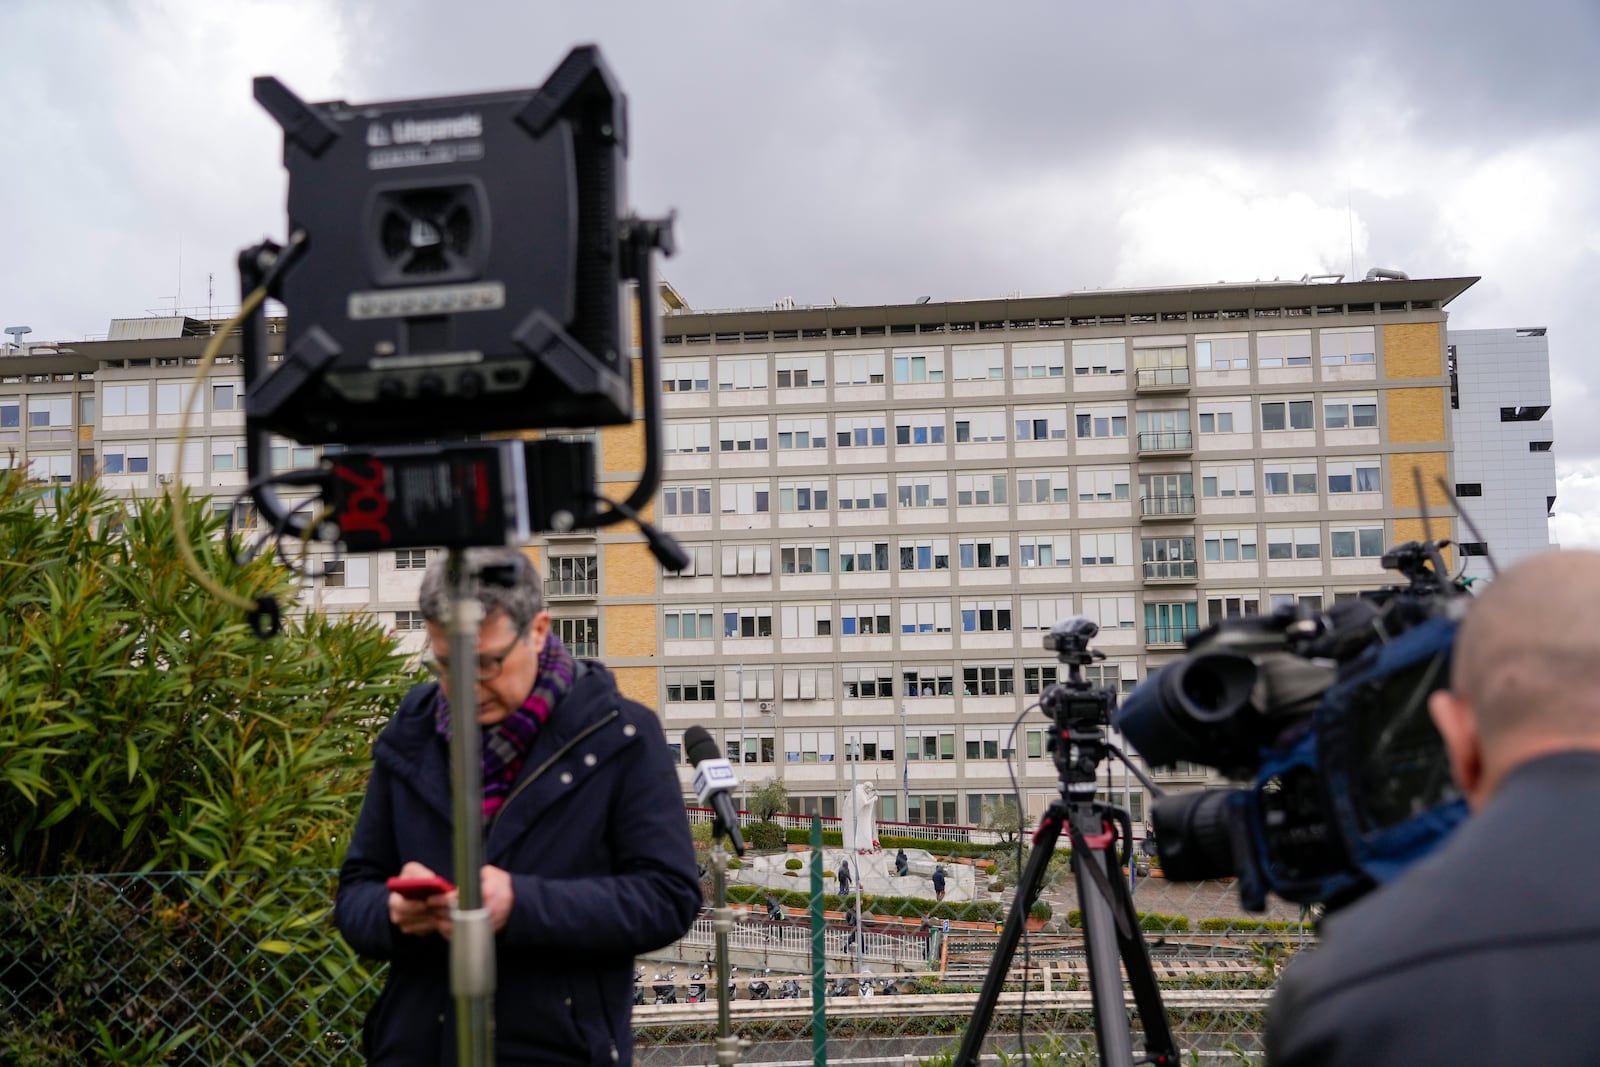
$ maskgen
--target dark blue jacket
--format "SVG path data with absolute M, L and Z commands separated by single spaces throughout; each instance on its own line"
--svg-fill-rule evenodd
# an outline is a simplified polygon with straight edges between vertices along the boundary
M 505 804 L 486 830 L 485 861 L 512 874 L 515 905 L 506 927 L 496 938 L 495 1061 L 498 1065 L 631 1063 L 631 990 L 634 956 L 674 942 L 688 930 L 702 904 L 697 869 L 675 765 L 654 712 L 621 696 L 609 671 L 589 661 L 538 736 Z M 388 920 L 386 880 L 412 859 L 454 881 L 448 746 L 435 732 L 432 711 L 436 685 L 413 688 L 374 745 L 374 766 L 358 822 L 341 871 L 333 921 L 350 945 L 364 957 L 390 961 L 388 982 L 363 1031 L 370 1064 L 388 1066 L 454 1064 L 456 1046 L 446 940 L 401 934 Z

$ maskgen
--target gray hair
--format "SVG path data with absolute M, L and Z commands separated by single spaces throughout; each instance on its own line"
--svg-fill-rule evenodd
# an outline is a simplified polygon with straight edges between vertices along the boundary
M 465 550 L 464 561 L 468 571 L 480 577 L 476 597 L 487 618 L 497 610 L 505 613 L 518 631 L 527 627 L 544 608 L 539 575 L 536 567 L 520 549 L 502 548 L 470 548 Z M 419 596 L 419 606 L 424 619 L 435 624 L 444 625 L 451 600 L 448 574 L 449 556 L 446 552 L 431 563 L 423 579 Z M 500 568 L 509 572 L 509 584 L 480 580 L 484 567 Z

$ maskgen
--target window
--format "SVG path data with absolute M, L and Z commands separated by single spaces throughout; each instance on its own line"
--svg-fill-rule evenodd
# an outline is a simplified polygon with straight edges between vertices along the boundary
M 1083 669 L 1083 679 L 1094 686 L 1129 692 L 1137 686 L 1137 679 L 1133 677 L 1131 665 L 1126 665 L 1129 671 L 1127 675 L 1122 674 L 1125 666 L 1113 663 L 1087 664 Z
M 72 402 L 69 396 L 36 396 L 28 398 L 28 424 L 30 428 L 67 427 L 72 425 Z
M 1129 565 L 1132 561 L 1132 532 L 1108 532 L 1080 531 L 1078 538 L 1080 564 L 1084 567 L 1114 565 Z
M 243 442 L 235 438 L 213 438 L 210 442 L 211 463 L 213 471 L 224 472 L 247 469 L 247 459 L 246 448 Z
M 834 385 L 839 386 L 884 384 L 884 353 L 880 350 L 863 352 L 839 352 L 834 354 Z
M 133 474 L 147 474 L 150 470 L 150 450 L 148 444 L 140 443 L 108 443 L 103 448 L 102 455 L 103 473 L 110 475 Z
M 1189 515 L 1194 513 L 1193 476 L 1187 473 L 1140 475 L 1141 513 L 1145 515 Z
M 885 571 L 889 570 L 889 543 L 870 541 L 844 541 L 839 544 L 839 573 L 856 572 Z
M 893 363 L 894 379 L 896 383 L 944 382 L 944 352 L 942 348 L 926 348 L 922 349 L 896 349 L 893 353 Z
M 156 383 L 156 414 L 161 415 L 181 415 L 187 410 L 193 391 L 193 384 L 188 382 L 162 381 Z
M 324 585 L 329 588 L 366 588 L 370 586 L 370 560 L 364 556 L 326 561 L 323 565 Z
M 1269 463 L 1263 465 L 1264 486 L 1266 495 L 1316 494 L 1317 490 L 1317 471 L 1315 462 Z
M 1302 430 L 1313 428 L 1313 415 L 1311 400 L 1290 400 L 1288 401 L 1265 401 L 1261 403 L 1262 431 Z
M 883 447 L 886 443 L 886 429 L 884 415 L 873 416 L 836 416 L 834 425 L 835 443 L 839 449 L 870 447 Z
M 711 515 L 711 491 L 709 486 L 690 486 L 674 485 L 666 487 L 663 491 L 663 513 L 668 516 L 683 515 Z
M 977 600 L 961 602 L 962 631 L 967 633 L 980 632 L 1012 632 L 1012 609 L 1010 600 Z
M 1547 452 L 1551 451 L 1553 441 L 1530 441 L 1528 447 L 1530 452 Z
M 902 508 L 948 507 L 948 476 L 944 474 L 918 474 L 897 475 L 896 489 L 898 506 Z
M 274 437 L 269 449 L 269 465 L 276 470 L 283 470 L 292 465 L 297 468 L 307 467 L 315 463 L 315 449 L 311 446 L 293 445 L 285 439 Z
M 1236 529 L 1206 529 L 1203 534 L 1203 543 L 1205 558 L 1208 562 L 1245 562 L 1258 560 L 1257 530 L 1254 526 Z
M 1127 411 L 1125 403 L 1116 405 L 1098 406 L 1075 405 L 1076 435 L 1079 439 L 1127 437 Z
M 1207 498 L 1249 497 L 1254 495 L 1254 466 L 1251 462 L 1219 465 L 1201 466 L 1202 495 Z
M 1049 630 L 1058 622 L 1074 616 L 1071 597 L 1025 597 L 1022 602 L 1022 630 Z
M 1273 612 L 1288 608 L 1298 608 L 1313 614 L 1322 611 L 1322 598 L 1320 594 L 1300 593 L 1270 593 L 1269 598 L 1269 610 Z
M 1486 542 L 1464 542 L 1458 544 L 1462 557 L 1488 557 L 1488 546 Z
M 1024 665 L 1022 669 L 1023 677 L 1023 694 L 1033 696 L 1040 695 L 1045 689 L 1057 683 L 1059 668 L 1057 664 L 1048 664 Z M 1042 743 L 1035 752 L 1031 743 L 1035 731 L 1030 731 L 1030 749 L 1028 755 L 1036 757 L 1043 755 Z
M 1311 363 L 1311 339 L 1309 330 L 1260 332 L 1257 336 L 1257 350 L 1259 365 L 1264 368 L 1299 367 L 1309 367 Z
M 1167 337 L 1142 337 L 1134 340 L 1134 353 L 1137 385 L 1147 387 L 1181 385 L 1189 382 L 1186 339 L 1180 336 Z
M 768 388 L 767 361 L 765 357 L 747 358 L 735 358 L 723 356 L 718 358 L 717 363 L 719 391 L 743 391 Z
M 1195 341 L 1196 369 L 1221 371 L 1249 369 L 1249 340 L 1246 334 L 1222 334 L 1218 335 L 1198 335 Z
M 146 383 L 125 385 L 115 385 L 107 384 L 102 387 L 106 416 L 147 416 L 150 412 L 150 390 Z
M 21 406 L 19 400 L 0 400 L 0 429 L 20 428 L 20 420 Z
M 955 381 L 996 380 L 1004 378 L 1004 351 L 1001 345 L 983 345 L 979 346 L 956 346 L 953 351 L 953 376 Z
M 790 388 L 822 388 L 826 387 L 825 366 L 825 356 L 818 355 L 793 355 L 776 357 L 776 386 L 781 389 Z
M 1483 494 L 1482 483 L 1456 483 L 1455 488 L 1455 494 L 1459 497 L 1481 497 Z
M 770 513 L 770 483 L 765 480 L 744 482 L 736 481 L 723 481 L 719 487 L 721 510 L 722 514 L 756 515 Z
M 745 606 L 723 611 L 723 637 L 728 638 L 764 638 L 772 636 L 772 611 L 770 606 Z
M 1383 530 L 1381 526 L 1351 528 L 1335 527 L 1330 530 L 1330 554 L 1332 558 L 1381 558 L 1384 553 L 1384 543 Z
M 951 606 L 949 600 L 902 600 L 900 604 L 900 621 L 902 634 L 921 633 L 950 633 L 952 626 Z
M 716 635 L 713 626 L 713 614 L 709 607 L 674 607 L 663 610 L 664 626 L 663 633 L 665 639 L 711 639 Z
M 1368 428 L 1378 426 L 1376 398 L 1372 396 L 1358 397 L 1338 396 L 1324 399 L 1324 429 Z
M 395 552 L 394 557 L 394 565 L 396 570 L 424 570 L 428 565 L 428 549 L 403 549 Z
M 1134 627 L 1134 598 L 1130 595 L 1117 595 L 1101 596 L 1085 595 L 1080 598 L 1080 606 L 1081 614 L 1097 623 L 1101 630 L 1130 628 Z
M 955 421 L 955 442 L 960 443 L 1003 442 L 1007 439 L 1007 423 L 1005 410 L 976 411 L 957 414 Z
M 1354 492 L 1378 492 L 1381 486 L 1379 460 L 1375 459 L 1359 459 L 1351 461 L 1330 461 L 1326 464 L 1328 492 L 1332 494 L 1342 494 Z
M 676 579 L 708 576 L 712 574 L 711 563 L 711 545 L 680 545 L 688 559 L 683 569 L 676 571 L 664 571 L 664 577 L 668 579 Z
M 1193 602 L 1176 603 L 1151 603 L 1144 606 L 1145 624 L 1145 639 L 1147 644 L 1178 644 L 1198 629 L 1198 605 Z
M 1116 500 L 1128 500 L 1130 492 L 1129 471 L 1125 468 L 1114 468 L 1083 469 L 1079 471 L 1078 484 L 1078 497 L 1081 502 L 1102 502 Z
M 954 667 L 948 664 L 920 664 L 907 666 L 902 669 L 902 694 L 907 697 L 953 696 L 954 690 Z
M 888 505 L 888 484 L 886 476 L 874 478 L 838 478 L 838 509 L 842 511 L 854 511 L 886 509 Z
M 780 619 L 783 638 L 804 638 L 827 637 L 832 635 L 832 605 L 825 603 L 812 604 L 793 604 L 781 606 Z
M 725 744 L 730 762 L 747 764 L 775 762 L 775 740 L 772 730 L 752 728 L 741 737 L 737 728 L 725 732 Z
M 785 761 L 791 763 L 833 763 L 836 755 L 834 734 L 830 731 L 805 731 L 785 730 Z M 831 798 L 822 798 L 825 808 L 832 808 Z M 797 798 L 803 801 L 812 798 Z
M 899 565 L 902 571 L 933 571 L 950 569 L 949 538 L 929 538 L 927 539 L 901 539 L 898 543 Z
M 1144 411 L 1136 413 L 1136 427 L 1138 435 L 1138 447 L 1145 450 L 1186 449 L 1192 446 L 1192 436 L 1190 428 L 1190 414 L 1187 408 L 1168 410 Z
M 1195 555 L 1195 539 L 1191 536 L 1142 538 L 1142 561 L 1144 578 L 1153 580 L 1191 578 L 1197 577 L 1197 563 Z
M 963 696 L 973 697 L 980 696 L 1007 696 L 1014 695 L 1014 668 L 1010 665 L 979 665 L 962 667 Z
M 929 825 L 955 825 L 957 821 L 957 798 L 955 794 L 942 795 L 909 795 L 907 803 L 907 821 L 912 824 Z
M 220 520 L 227 522 L 231 515 L 233 530 L 238 531 L 254 528 L 259 522 L 259 510 L 253 501 L 240 501 L 232 504 L 214 498 L 212 504 L 213 514 Z
M 931 761 L 955 759 L 955 738 L 953 729 L 934 727 L 910 727 L 906 733 L 907 760 L 924 760 Z M 913 808 L 918 798 L 912 797 Z
M 1065 376 L 1065 350 L 1062 342 L 1014 343 L 1012 349 L 1013 377 L 1019 379 L 1030 378 L 1059 378 Z
M 718 424 L 719 451 L 723 453 L 736 452 L 763 452 L 769 449 L 769 425 L 766 419 L 753 420 L 719 419 Z
M 828 542 L 812 544 L 781 544 L 779 554 L 781 574 L 794 574 L 829 573 L 831 549 Z
M 1072 560 L 1069 534 L 1055 535 L 1023 535 L 1018 537 L 1018 561 L 1021 568 L 1046 567 L 1070 567 Z
M 93 393 L 78 393 L 79 421 L 80 426 L 92 426 L 96 424 L 96 409 L 97 399 Z
M 1125 373 L 1126 355 L 1126 341 L 1120 339 L 1076 340 L 1072 346 L 1074 375 L 1120 375 Z
M 716 701 L 716 684 L 715 671 L 710 668 L 696 668 L 687 670 L 667 670 L 663 672 L 666 690 L 666 702 L 671 703 Z
M 794 512 L 827 511 L 829 506 L 829 494 L 828 481 L 824 479 L 804 481 L 784 481 L 779 484 L 780 512 Z
M 1523 405 L 1523 406 L 1500 407 L 1500 421 L 1506 422 L 1539 421 L 1548 410 L 1548 405 Z
M 721 574 L 727 577 L 742 577 L 772 574 L 772 559 L 771 546 L 767 544 L 747 545 L 724 545 L 721 551 Z
M 1375 362 L 1374 329 L 1370 327 L 1361 328 L 1325 329 L 1319 330 L 1319 342 L 1321 353 L 1321 361 L 1324 366 L 1331 366 L 1351 364 L 1370 364 Z
M 156 471 L 158 475 L 178 473 L 177 442 L 157 442 L 156 449 Z M 195 441 L 186 441 L 183 449 L 182 474 L 202 474 L 205 455 L 203 442 Z
M 690 421 L 676 420 L 667 420 L 664 428 L 663 449 L 664 454 L 680 454 L 709 453 L 711 446 L 711 430 L 709 420 Z
M 1198 403 L 1198 432 L 1202 434 L 1221 433 L 1247 433 L 1252 430 L 1251 417 L 1252 406 L 1249 399 L 1228 399 L 1203 400 Z
M 1063 405 L 1048 407 L 1017 407 L 1014 413 L 1017 441 L 1065 440 L 1066 436 L 1066 409 Z
M 889 664 L 876 664 L 856 665 L 843 666 L 841 675 L 844 699 L 873 699 L 894 697 L 893 672 Z
M 426 622 L 420 610 L 400 610 L 395 613 L 395 620 L 394 629 L 398 631 L 416 631 L 425 629 Z
M 211 405 L 213 411 L 231 411 L 239 409 L 242 405 L 241 387 L 239 383 L 212 383 L 211 388 Z
M 1001 473 L 983 473 L 957 476 L 957 491 L 956 498 L 958 506 L 981 506 L 1006 504 L 1008 475 Z
M 598 632 L 598 619 L 591 617 L 568 617 L 552 619 L 552 631 L 573 656 L 592 658 L 599 655 Z
M 668 393 L 709 392 L 709 359 L 663 361 L 663 391 Z
M 1208 598 L 1207 603 L 1208 612 L 1207 620 L 1209 626 L 1228 620 L 1259 616 L 1260 611 L 1259 598 L 1254 594 L 1242 594 Z
M 70 482 L 72 477 L 72 456 L 65 454 L 50 455 L 36 454 L 29 459 L 27 477 L 33 480 L 63 483 Z
M 846 761 L 857 760 L 864 762 L 895 762 L 897 758 L 896 730 L 890 729 L 867 729 L 863 730 L 846 730 L 844 734 L 844 753 Z
M 986 537 L 959 541 L 960 568 L 965 569 L 1010 569 L 1010 545 L 1009 538 L 993 538 Z
M 801 701 L 832 700 L 834 695 L 832 667 L 784 667 L 782 671 L 783 697 L 786 701 Z
M 1017 504 L 1035 504 L 1066 503 L 1070 501 L 1069 479 L 1067 471 L 1046 471 L 1024 470 L 1017 473 Z
M 892 632 L 890 606 L 886 603 L 867 603 L 863 604 L 840 604 L 840 632 L 845 635 L 858 635 L 887 634 Z
M 946 418 L 943 412 L 909 412 L 895 415 L 895 433 L 897 445 L 945 444 L 946 438 Z
M 1268 560 L 1309 559 L 1320 558 L 1321 552 L 1320 530 L 1316 527 L 1269 527 L 1267 531 Z
M 1002 750 L 1002 743 L 1011 732 L 1008 727 L 966 727 L 964 731 L 965 753 L 967 760 L 994 760 L 1011 756 L 1011 749 Z M 983 795 L 971 794 L 968 801 L 978 801 L 980 809 Z M 979 819 L 972 820 L 976 822 L 981 821 L 981 814 Z
M 825 449 L 827 445 L 827 419 L 823 417 L 778 418 L 777 449 L 782 450 Z

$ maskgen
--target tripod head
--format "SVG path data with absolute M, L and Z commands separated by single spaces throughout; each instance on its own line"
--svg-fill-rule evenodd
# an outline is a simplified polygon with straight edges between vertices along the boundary
M 1040 707 L 1053 724 L 1049 745 L 1059 776 L 1062 796 L 1093 798 L 1098 765 L 1111 755 L 1104 732 L 1118 701 L 1115 689 L 1094 686 L 1082 677 L 1082 667 L 1104 658 L 1103 652 L 1089 648 L 1089 643 L 1098 633 L 1098 624 L 1086 617 L 1074 616 L 1056 623 L 1042 641 L 1045 648 L 1056 652 L 1059 661 L 1067 667 L 1067 678 L 1046 688 L 1040 698 Z

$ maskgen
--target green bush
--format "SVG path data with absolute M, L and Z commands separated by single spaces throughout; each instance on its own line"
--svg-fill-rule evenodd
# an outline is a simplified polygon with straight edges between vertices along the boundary
M 786 870 L 793 871 L 797 871 L 801 869 L 803 865 L 802 860 L 797 857 L 791 857 L 786 859 L 784 865 Z
M 738 870 L 742 869 L 746 866 L 743 861 L 736 857 L 730 857 L 727 861 L 727 870 Z
M 1186 916 L 1139 912 L 1138 916 L 1141 930 L 1148 932 L 1186 932 L 1190 930 L 1189 920 Z M 1068 925 L 1075 928 L 1082 928 L 1082 913 L 1080 909 L 1072 909 L 1067 916 Z
M 1243 933 L 1248 932 L 1275 932 L 1312 933 L 1312 925 L 1293 921 L 1260 920 L 1243 918 L 1226 918 L 1212 917 L 1200 920 L 1198 928 L 1205 932 Z
M 773 822 L 760 822 L 753 824 L 744 831 L 745 838 L 751 848 L 762 851 L 782 850 L 786 846 L 787 838 L 783 827 Z

